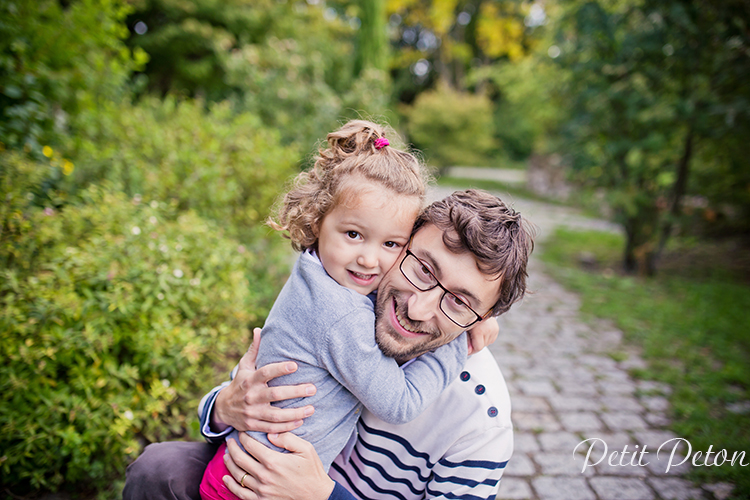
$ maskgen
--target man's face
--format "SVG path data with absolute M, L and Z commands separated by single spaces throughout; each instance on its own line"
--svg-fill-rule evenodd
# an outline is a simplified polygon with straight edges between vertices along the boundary
M 449 342 L 458 336 L 464 329 L 455 324 L 441 311 L 440 306 L 443 290 L 439 287 L 426 291 L 418 291 L 404 276 L 398 268 L 405 254 L 404 249 L 396 263 L 385 276 L 380 284 L 376 308 L 376 340 L 381 350 L 388 356 L 402 362 L 434 349 Z M 415 234 L 410 249 L 432 272 L 442 285 L 460 298 L 481 315 L 487 313 L 499 298 L 500 280 L 484 274 L 479 270 L 474 256 L 469 252 L 458 254 L 452 253 L 442 241 L 443 232 L 432 224 L 427 224 Z

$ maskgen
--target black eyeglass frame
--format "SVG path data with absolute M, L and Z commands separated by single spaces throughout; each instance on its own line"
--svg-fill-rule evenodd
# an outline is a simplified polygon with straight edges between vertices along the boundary
M 442 289 L 443 293 L 439 302 L 439 307 L 442 313 L 453 323 L 462 328 L 467 329 L 477 323 L 489 317 L 493 309 L 491 309 L 483 316 L 477 313 L 469 304 L 462 300 L 470 311 L 478 318 L 466 325 L 462 325 L 448 315 L 443 308 L 443 300 L 448 293 L 457 298 L 458 296 L 443 286 L 425 263 L 410 250 L 412 241 L 410 240 L 407 248 L 405 251 L 405 255 L 400 264 L 399 269 L 406 280 L 419 291 L 428 291 L 438 287 Z M 435 285 L 422 289 L 411 281 L 403 269 L 403 264 L 409 256 L 415 258 L 426 270 L 435 282 Z

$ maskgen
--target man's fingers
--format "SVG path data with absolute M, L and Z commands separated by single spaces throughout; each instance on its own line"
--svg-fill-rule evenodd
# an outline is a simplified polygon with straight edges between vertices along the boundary
M 251 472 L 251 465 L 255 465 L 254 461 L 245 459 L 249 458 L 239 447 L 234 440 L 227 440 L 227 446 L 228 452 L 224 457 L 225 464 L 231 476 L 223 478 L 225 484 L 229 490 L 242 500 L 255 500 L 259 497 L 254 492 L 257 483 Z M 235 459 L 239 461 L 242 459 L 242 463 L 247 470 L 236 464 Z M 244 486 L 239 485 L 241 480 Z M 246 435 L 242 432 L 241 435 Z
M 311 446 L 310 443 L 292 433 L 286 432 L 287 433 L 275 434 L 268 434 L 268 438 L 270 442 L 278 447 L 283 448 L 292 453 L 300 453 L 308 451 Z
M 303 420 L 294 420 L 292 421 L 275 423 L 264 421 L 254 421 L 252 428 L 256 431 L 266 433 L 278 433 L 291 431 L 298 428 L 303 424 Z
M 290 399 L 310 397 L 316 393 L 316 387 L 311 384 L 301 384 L 299 385 L 269 387 L 267 391 L 267 395 L 269 402 L 280 401 Z
M 295 372 L 297 369 L 296 363 L 291 361 L 286 361 L 284 362 L 271 363 L 259 369 L 256 374 L 263 382 L 267 382 L 272 379 Z
M 235 481 L 229 476 L 224 476 L 224 483 L 229 490 L 237 497 L 242 500 L 256 500 L 260 497 L 258 497 L 251 488 L 243 488 Z M 250 478 L 249 474 L 245 480 L 246 487 L 250 481 Z
M 299 408 L 287 408 L 281 409 L 274 407 L 267 408 L 262 414 L 262 419 L 270 423 L 284 423 L 293 422 L 304 419 L 311 416 L 314 412 L 314 407 L 309 405 Z

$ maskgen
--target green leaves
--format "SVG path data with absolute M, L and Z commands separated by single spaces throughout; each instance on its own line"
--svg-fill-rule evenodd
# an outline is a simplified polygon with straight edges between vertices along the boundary
M 492 105 L 486 96 L 459 92 L 444 86 L 439 86 L 437 90 L 421 93 L 412 107 L 404 109 L 408 119 L 408 132 L 416 146 L 423 150 L 430 163 L 436 166 L 443 167 L 458 165 L 477 165 L 486 160 L 486 154 L 494 147 Z
M 58 1 L 16 2 L 1 0 L 0 5 L 0 81 L 0 140 L 6 147 L 21 148 L 40 153 L 42 145 L 54 142 L 65 132 L 79 112 L 95 108 L 101 98 L 119 98 L 131 71 L 138 68 L 145 56 L 140 50 L 133 59 L 122 40 L 128 33 L 121 24 L 127 10 L 119 0 L 82 0 L 72 2 L 64 9 Z
M 192 211 L 176 211 L 176 205 L 142 197 L 128 197 L 105 186 L 93 186 L 81 193 L 80 200 L 52 212 L 31 205 L 23 194 L 39 177 L 40 165 L 3 153 L 0 186 L 4 186 L 3 199 L 17 200 L 3 213 L 0 258 L 7 264 L 0 273 L 0 389 L 4 397 L 0 407 L 0 445 L 4 458 L 0 464 L 6 487 L 53 490 L 80 483 L 103 488 L 140 452 L 142 443 L 181 436 L 193 429 L 198 398 L 216 382 L 218 366 L 223 374 L 249 344 L 248 326 L 262 323 L 265 307 L 262 296 L 276 285 L 262 282 L 263 274 L 247 272 L 260 266 L 253 253 Z
M 735 168 L 741 161 L 736 149 L 719 159 L 707 152 L 720 144 L 733 143 L 732 137 L 750 138 L 750 106 L 744 84 L 750 71 L 747 59 L 735 59 L 732 46 L 747 46 L 747 32 L 736 31 L 729 20 L 749 13 L 740 2 L 717 5 L 689 0 L 652 1 L 640 2 L 587 1 L 571 5 L 557 35 L 562 51 L 559 63 L 571 75 L 569 93 L 572 117 L 565 129 L 567 144 L 578 179 L 590 184 L 617 190 L 615 209 L 627 230 L 626 266 L 632 266 L 636 250 L 646 257 L 639 265 L 640 273 L 653 273 L 653 260 L 673 229 L 680 214 L 681 200 L 686 194 L 697 193 L 716 195 L 721 176 L 701 175 L 702 182 L 690 182 L 691 172 L 730 171 L 739 178 L 745 179 Z M 721 108 L 743 101 L 740 120 L 728 127 L 728 122 L 720 122 Z M 729 188 L 734 199 L 742 199 L 741 190 Z M 717 204 L 725 201 L 716 197 Z

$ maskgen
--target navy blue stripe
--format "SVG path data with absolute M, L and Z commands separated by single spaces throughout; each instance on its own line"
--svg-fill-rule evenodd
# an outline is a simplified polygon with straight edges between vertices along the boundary
M 349 464 L 352 467 L 359 478 L 369 485 L 372 490 L 382 495 L 388 495 L 399 499 L 400 500 L 406 500 L 405 496 L 394 490 L 387 490 L 377 486 L 373 480 L 365 476 L 360 470 L 354 463 L 350 461 Z M 382 498 L 379 495 L 378 498 Z
M 333 468 L 344 478 L 352 491 L 360 498 L 367 498 L 359 489 L 355 487 L 350 478 L 344 472 L 344 471 L 338 464 L 334 462 L 331 466 Z
M 380 436 L 399 443 L 405 448 L 408 453 L 415 457 L 425 460 L 428 469 L 432 469 L 435 465 L 435 463 L 430 462 L 428 453 L 419 452 L 412 447 L 408 441 L 397 435 L 381 430 L 372 428 L 366 425 L 362 419 L 360 419 L 360 423 L 367 432 L 374 435 Z
M 396 454 L 386 448 L 379 447 L 367 442 L 360 433 L 359 442 L 362 446 L 371 451 L 388 457 L 395 466 L 400 469 L 406 471 L 410 471 L 416 474 L 420 481 L 426 482 L 430 477 L 421 475 L 422 469 L 416 466 L 407 465 L 400 461 Z
M 434 473 L 433 481 L 437 483 L 447 483 L 458 484 L 467 486 L 472 487 L 483 485 L 491 486 L 492 487 L 496 486 L 500 479 L 494 479 L 488 478 L 481 482 L 474 480 L 454 476 L 448 477 L 442 477 Z
M 501 462 L 484 461 L 472 460 L 467 460 L 462 462 L 454 463 L 456 462 L 451 462 L 446 459 L 441 459 L 439 462 L 442 466 L 450 468 L 464 467 L 471 468 L 481 468 L 488 469 L 492 470 L 500 468 L 505 468 L 508 462 L 509 461 Z
M 383 466 L 376 462 L 366 459 L 362 456 L 357 448 L 355 448 L 355 454 L 364 465 L 376 469 L 384 479 L 391 483 L 398 483 L 403 484 L 415 495 L 420 495 L 423 491 L 414 487 L 412 483 L 407 479 L 399 477 L 395 477 L 388 474 Z M 350 459 L 350 464 L 355 467 L 355 469 L 360 477 L 363 476 Z M 363 479 L 367 479 L 363 477 Z

